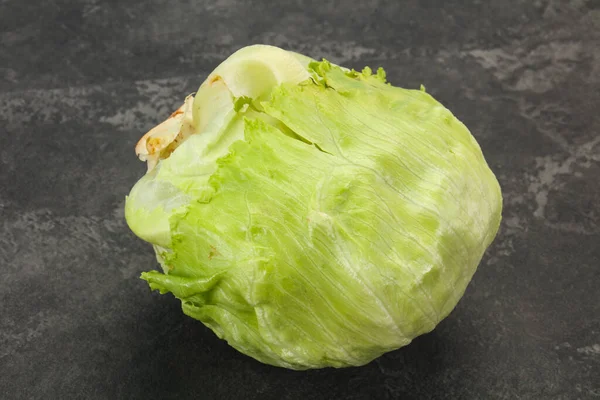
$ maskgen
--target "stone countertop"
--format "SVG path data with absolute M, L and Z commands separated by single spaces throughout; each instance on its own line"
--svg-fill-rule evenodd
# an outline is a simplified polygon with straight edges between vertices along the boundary
M 600 397 L 600 2 L 589 0 L 477 0 L 362 2 L 290 0 L 275 2 L 221 0 L 201 2 L 156 0 L 123 2 L 94 0 L 33 2 L 10 0 L 0 2 L 0 359 L 0 398 L 9 399 L 591 399 Z M 183 315 L 177 299 L 152 293 L 138 275 L 157 266 L 150 248 L 130 232 L 123 218 L 124 197 L 145 169 L 132 150 L 139 136 L 174 111 L 186 94 L 193 92 L 212 68 L 240 46 L 254 43 L 272 44 L 354 67 L 383 66 L 393 84 L 416 89 L 421 84 L 471 128 L 503 188 L 505 205 L 502 227 L 456 310 L 431 333 L 361 368 L 296 372 L 263 365 L 233 350 L 197 321 Z

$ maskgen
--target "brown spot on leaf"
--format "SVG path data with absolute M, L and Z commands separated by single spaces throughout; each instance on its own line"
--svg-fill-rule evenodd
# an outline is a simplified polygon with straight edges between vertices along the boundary
M 161 137 L 153 137 L 148 140 L 146 144 L 146 148 L 147 148 L 149 154 L 152 154 L 159 150 L 163 145 L 164 139 Z
M 184 112 L 182 108 L 183 108 L 183 106 L 171 114 L 169 118 L 173 118 L 178 115 L 183 114 Z
M 210 77 L 208 81 L 208 84 L 211 85 L 218 81 L 222 80 L 222 77 L 218 75 L 213 75 L 215 76 Z
M 209 260 L 212 260 L 213 257 L 217 256 L 221 255 L 220 254 L 216 248 L 216 247 L 211 245 L 210 247 L 210 251 L 208 257 Z

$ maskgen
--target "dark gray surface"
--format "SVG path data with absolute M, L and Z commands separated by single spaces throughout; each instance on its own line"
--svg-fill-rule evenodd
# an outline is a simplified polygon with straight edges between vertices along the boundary
M 0 0 L 0 397 L 4 399 L 145 399 L 600 399 L 600 2 L 581 0 L 474 0 L 381 2 L 299 1 L 266 2 L 157 0 L 124 2 L 91 0 L 43 2 Z M 138 274 L 157 266 L 150 248 L 131 234 L 123 219 L 124 195 L 145 170 L 132 151 L 139 136 L 167 116 L 219 61 L 241 46 L 253 43 L 274 44 L 354 67 L 383 66 L 394 85 L 416 88 L 421 83 L 471 128 L 504 189 L 505 206 L 503 226 L 458 307 L 434 332 L 361 368 L 295 372 L 262 365 L 228 347 L 200 323 L 184 316 L 176 299 L 151 293 Z

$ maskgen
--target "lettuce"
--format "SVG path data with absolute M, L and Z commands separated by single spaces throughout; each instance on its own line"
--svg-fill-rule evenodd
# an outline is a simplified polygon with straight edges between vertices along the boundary
M 260 45 L 243 48 L 224 61 L 169 119 L 146 134 L 135 149 L 148 164 L 149 171 L 133 188 L 126 202 L 126 219 L 133 232 L 153 245 L 162 270 L 142 273 L 151 288 L 180 298 L 184 313 L 200 321 L 241 352 L 264 363 L 294 369 L 356 366 L 365 364 L 384 353 L 409 344 L 413 338 L 430 331 L 454 309 L 500 225 L 502 202 L 500 187 L 470 132 L 452 113 L 423 90 L 400 89 L 387 83 L 384 71 L 366 68 L 359 72 L 269 46 Z

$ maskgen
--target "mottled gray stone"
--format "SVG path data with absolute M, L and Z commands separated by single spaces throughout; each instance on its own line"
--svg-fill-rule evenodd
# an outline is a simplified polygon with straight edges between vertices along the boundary
M 0 1 L 0 332 L 0 398 L 7 399 L 448 399 L 600 399 L 600 2 L 591 0 L 517 0 L 377 1 L 290 0 L 274 2 L 223 0 L 200 2 L 177 0 L 83 1 Z M 265 366 L 233 350 L 198 322 L 184 316 L 175 298 L 153 294 L 137 276 L 156 266 L 150 247 L 129 232 L 123 218 L 124 196 L 145 169 L 132 152 L 139 135 L 166 117 L 218 62 L 243 45 L 260 42 L 277 45 L 354 67 L 383 66 L 393 84 L 416 88 L 421 83 L 472 129 L 503 188 L 505 201 L 503 226 L 456 310 L 431 333 L 361 368 L 296 372 Z

